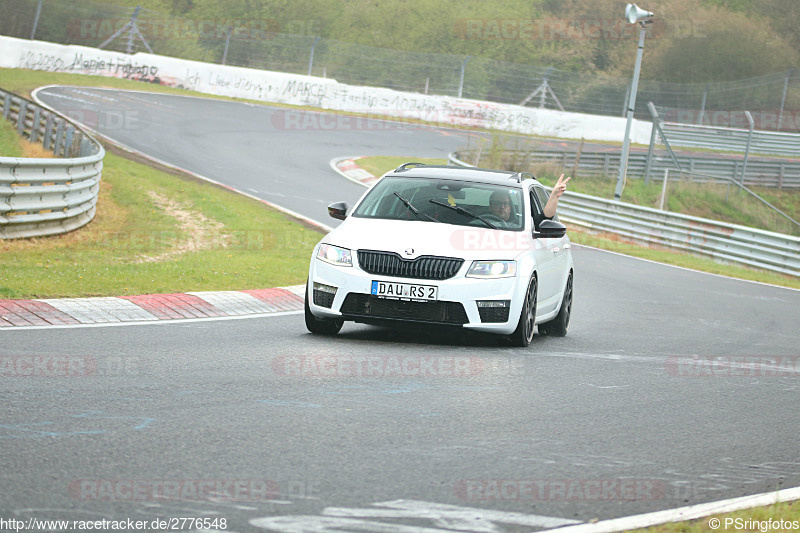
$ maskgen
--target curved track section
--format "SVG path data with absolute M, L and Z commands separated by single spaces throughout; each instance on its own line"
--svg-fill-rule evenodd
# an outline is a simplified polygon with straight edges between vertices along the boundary
M 799 292 L 703 274 L 585 248 L 576 249 L 576 309 L 567 338 L 537 338 L 529 349 L 507 349 L 485 336 L 382 329 L 348 324 L 336 338 L 308 335 L 298 314 L 224 322 L 162 323 L 152 326 L 3 332 L 3 409 L 0 421 L 5 484 L 0 489 L 3 514 L 19 518 L 108 519 L 226 518 L 228 531 L 522 532 L 655 511 L 800 485 L 797 433 Z M 157 157 L 318 218 L 332 199 L 353 200 L 364 189 L 335 175 L 326 165 L 336 155 L 404 153 L 439 157 L 459 143 L 449 132 L 325 131 L 284 132 L 270 126 L 276 110 L 223 102 L 83 89 L 56 89 L 40 95 L 52 106 L 69 110 L 70 97 L 95 102 L 100 113 L 117 109 L 147 109 L 154 126 L 105 135 Z
M 114 142 L 166 163 L 201 175 L 279 205 L 309 218 L 328 223 L 326 207 L 331 201 L 342 200 L 352 203 L 364 192 L 362 188 L 331 173 L 328 162 L 335 157 L 357 153 L 361 155 L 407 155 L 417 157 L 442 158 L 463 144 L 467 133 L 402 123 L 279 108 L 219 100 L 149 93 L 82 88 L 50 87 L 38 91 L 37 98 L 45 104 L 69 115 Z

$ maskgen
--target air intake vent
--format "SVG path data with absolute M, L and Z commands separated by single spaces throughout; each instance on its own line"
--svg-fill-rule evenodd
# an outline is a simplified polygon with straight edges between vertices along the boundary
M 383 299 L 367 294 L 349 293 L 340 308 L 342 315 L 349 319 L 360 319 L 364 320 L 375 319 L 401 320 L 411 322 L 422 322 L 428 324 L 453 325 L 459 326 L 468 322 L 468 318 L 462 304 L 458 302 L 437 301 L 427 302 L 415 302 Z

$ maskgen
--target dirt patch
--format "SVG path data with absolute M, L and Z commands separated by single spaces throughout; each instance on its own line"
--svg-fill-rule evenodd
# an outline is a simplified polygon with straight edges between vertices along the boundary
M 27 139 L 20 139 L 20 143 L 23 153 L 22 157 L 29 158 L 54 158 L 57 156 L 51 151 L 46 149 L 40 144 L 28 141 Z
M 148 195 L 158 209 L 177 220 L 179 228 L 171 240 L 171 250 L 154 256 L 147 256 L 139 259 L 134 263 L 147 263 L 167 261 L 183 254 L 218 247 L 226 248 L 231 240 L 231 236 L 223 232 L 224 224 L 209 218 L 198 211 L 192 209 L 191 203 L 181 203 L 149 190 Z

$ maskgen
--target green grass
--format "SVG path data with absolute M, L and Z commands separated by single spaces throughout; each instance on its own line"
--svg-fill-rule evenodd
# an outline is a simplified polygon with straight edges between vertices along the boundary
M 0 157 L 23 157 L 23 152 L 19 137 L 13 124 L 9 121 L 0 119 Z
M 797 528 L 789 528 L 777 529 L 769 528 L 769 520 L 772 519 L 773 523 L 777 521 L 791 522 L 800 521 L 800 500 L 781 503 L 723 514 L 712 515 L 701 519 L 689 521 L 672 523 L 640 529 L 632 530 L 636 533 L 703 533 L 713 531 L 721 532 L 728 531 L 747 531 L 782 532 L 797 531 Z M 759 522 L 759 524 L 747 524 L 756 527 L 742 528 L 735 528 L 737 518 L 743 521 L 752 521 Z M 709 521 L 713 518 L 719 519 L 722 525 L 716 529 L 709 527 Z M 731 520 L 725 528 L 726 519 Z
M 45 238 L 0 241 L 0 298 L 79 297 L 193 291 L 254 289 L 304 283 L 311 251 L 321 235 L 257 201 L 207 183 L 181 177 L 108 153 L 105 160 L 97 213 L 90 225 L 66 235 Z M 81 85 L 196 95 L 200 93 L 134 81 L 90 76 L 0 68 L 0 87 L 28 97 L 35 87 L 53 84 Z M 31 157 L 27 144 L 18 137 L 12 124 L 0 120 L 0 152 L 5 156 Z M 181 215 L 190 214 L 195 218 L 193 231 L 181 225 L 174 212 L 166 211 L 145 191 L 152 191 L 176 204 Z M 190 249 L 195 242 L 208 247 L 195 252 Z
M 178 177 L 109 153 L 106 157 L 97 215 L 94 220 L 83 229 L 58 237 L 0 241 L 0 298 L 72 297 L 266 288 L 304 283 L 311 251 L 321 235 L 257 201 L 212 185 Z M 148 190 L 171 200 L 176 206 L 166 209 L 150 196 Z M 209 247 L 203 250 L 178 252 L 194 242 Z M 190 213 L 195 219 L 182 224 L 177 217 Z

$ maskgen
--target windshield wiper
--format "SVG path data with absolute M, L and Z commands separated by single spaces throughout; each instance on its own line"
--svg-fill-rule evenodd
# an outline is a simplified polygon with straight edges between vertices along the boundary
M 429 220 L 433 222 L 440 222 L 440 221 L 426 214 L 421 212 L 416 208 L 407 200 L 401 196 L 395 191 L 393 194 L 411 211 L 418 217 L 423 216 Z
M 499 229 L 495 225 L 481 216 L 458 206 L 454 206 L 443 202 L 440 202 L 436 200 L 430 199 L 430 202 L 453 210 L 465 216 L 482 221 L 485 224 L 492 229 Z

